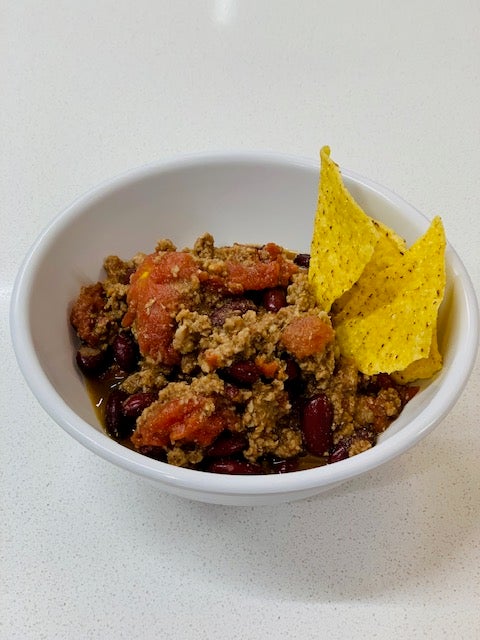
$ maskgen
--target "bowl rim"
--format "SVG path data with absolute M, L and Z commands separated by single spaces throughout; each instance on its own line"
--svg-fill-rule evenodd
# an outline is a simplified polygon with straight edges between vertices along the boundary
M 461 376 L 451 369 L 445 380 L 448 384 L 446 393 L 437 394 L 435 406 L 428 406 L 406 426 L 392 436 L 359 455 L 329 465 L 291 473 L 254 476 L 237 476 L 212 473 L 176 467 L 147 457 L 125 447 L 94 428 L 72 411 L 44 374 L 35 350 L 29 329 L 29 294 L 37 267 L 54 238 L 86 207 L 115 191 L 152 175 L 204 165 L 217 166 L 236 163 L 257 164 L 269 163 L 281 167 L 298 167 L 319 172 L 318 163 L 306 157 L 268 151 L 209 151 L 177 155 L 127 170 L 90 188 L 57 214 L 43 229 L 24 257 L 15 280 L 11 298 L 9 318 L 12 342 L 19 367 L 28 385 L 42 407 L 65 431 L 90 450 L 117 465 L 139 475 L 175 488 L 218 496 L 291 494 L 334 485 L 376 468 L 411 448 L 428 434 L 446 415 L 457 401 L 467 382 L 474 365 L 478 347 L 479 317 L 478 305 L 473 284 L 460 258 L 451 245 L 447 243 L 447 259 L 454 273 L 461 278 L 463 295 L 468 312 L 468 329 L 466 338 L 454 358 L 463 364 Z M 350 181 L 368 189 L 417 218 L 429 219 L 392 190 L 358 174 L 342 167 L 342 175 Z

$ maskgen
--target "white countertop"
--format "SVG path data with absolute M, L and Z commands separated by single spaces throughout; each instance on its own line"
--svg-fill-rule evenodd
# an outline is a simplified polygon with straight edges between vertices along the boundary
M 383 2 L 376 0 L 333 2 L 244 0 L 176 1 L 84 0 L 80 3 L 51 0 L 0 1 L 1 107 L 0 129 L 2 264 L 0 285 L 2 358 L 0 496 L 1 501 L 0 632 L 1 639 L 296 638 L 480 638 L 480 377 L 478 363 L 463 396 L 446 420 L 423 442 L 396 461 L 315 499 L 275 507 L 231 508 L 194 503 L 161 493 L 158 489 L 94 456 L 56 426 L 39 407 L 19 373 L 10 343 L 7 315 L 11 288 L 21 259 L 42 228 L 72 199 L 100 181 L 136 165 L 182 152 L 216 149 L 269 149 L 316 158 L 321 145 L 329 144 L 338 163 L 393 189 L 429 216 L 442 215 L 449 239 L 466 265 L 478 292 L 480 281 L 480 4 L 474 0 Z

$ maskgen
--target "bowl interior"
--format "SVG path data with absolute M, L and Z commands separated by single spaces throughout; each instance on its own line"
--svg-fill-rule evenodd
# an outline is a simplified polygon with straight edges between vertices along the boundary
M 113 253 L 127 259 L 139 251 L 152 252 L 159 238 L 171 238 L 179 247 L 190 246 L 198 236 L 207 231 L 213 234 L 218 244 L 238 242 L 262 243 L 272 241 L 297 251 L 308 252 L 317 197 L 318 167 L 309 162 L 285 157 L 241 154 L 186 158 L 166 164 L 143 168 L 116 179 L 94 190 L 74 203 L 46 229 L 27 258 L 18 278 L 12 306 L 12 332 L 19 362 L 27 380 L 43 406 L 63 425 L 82 432 L 82 437 L 91 443 L 109 440 L 102 432 L 81 377 L 74 364 L 73 336 L 68 321 L 70 307 L 82 284 L 94 282 L 102 276 L 101 264 L 106 255 Z M 439 339 L 445 362 L 442 372 L 427 384 L 380 439 L 380 445 L 417 423 L 417 440 L 422 430 L 428 430 L 454 402 L 466 380 L 458 380 L 463 358 L 469 361 L 477 333 L 474 297 L 462 265 L 450 247 L 447 253 L 447 292 L 440 311 Z M 429 221 L 394 194 L 348 171 L 343 171 L 345 183 L 362 207 L 371 215 L 386 223 L 411 242 L 427 229 Z M 438 406 L 439 387 L 451 384 L 455 388 L 442 395 L 440 406 L 432 407 L 434 399 Z M 72 425 L 69 419 L 75 413 L 91 427 Z M 150 468 L 166 465 L 148 460 Z M 128 456 L 143 457 L 129 451 Z M 118 446 L 110 441 L 108 446 Z

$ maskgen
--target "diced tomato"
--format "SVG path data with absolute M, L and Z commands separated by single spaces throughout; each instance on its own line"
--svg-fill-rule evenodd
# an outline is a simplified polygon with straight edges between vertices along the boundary
M 276 286 L 287 286 L 290 282 L 292 275 L 298 272 L 299 268 L 296 264 L 291 261 L 284 258 L 282 254 L 282 249 L 280 246 L 273 243 L 268 243 L 262 248 L 268 252 L 272 259 L 276 260 L 280 266 L 279 280 Z
M 206 362 L 208 366 L 210 371 L 213 371 L 219 367 L 220 363 L 220 359 L 217 353 L 212 349 L 208 349 L 204 352 L 205 362 Z
M 291 276 L 298 271 L 298 266 L 283 256 L 281 248 L 272 243 L 263 246 L 263 254 L 267 253 L 270 259 L 261 259 L 259 254 L 256 259 L 252 258 L 248 261 L 242 262 L 235 260 L 227 260 L 225 264 L 226 274 L 212 274 L 202 273 L 201 279 L 231 294 L 240 294 L 247 290 L 254 291 L 281 286 L 286 287 L 290 282 Z
M 279 368 L 278 362 L 274 361 L 267 361 L 263 356 L 259 356 L 255 358 L 255 364 L 260 371 L 262 375 L 268 378 L 274 378 Z
M 329 325 L 322 321 L 319 317 L 311 315 L 295 318 L 291 321 L 283 331 L 280 339 L 286 350 L 298 359 L 302 359 L 315 354 L 323 352 L 327 344 L 333 340 L 334 336 L 334 331 Z
M 179 362 L 180 357 L 173 347 L 172 342 L 175 329 L 174 318 L 184 298 L 181 285 L 192 278 L 197 270 L 196 263 L 190 254 L 179 252 L 169 252 L 162 254 L 152 254 L 146 257 L 131 278 L 129 290 L 127 295 L 128 309 L 123 320 L 123 326 L 131 326 L 134 322 L 140 350 L 143 356 L 150 356 L 157 362 L 171 366 Z
M 280 264 L 277 262 L 264 263 L 260 262 L 253 262 L 249 264 L 243 264 L 239 262 L 229 261 L 226 264 L 228 274 L 226 282 L 226 286 L 229 291 L 233 292 L 249 290 L 260 290 L 273 287 L 277 285 L 279 281 L 280 271 Z
M 211 405 L 213 398 L 202 396 L 194 396 L 186 400 L 179 398 L 175 398 L 165 403 L 157 402 L 149 408 L 146 418 L 138 426 L 131 439 L 135 447 L 148 446 L 164 446 L 177 443 L 191 443 L 201 446 L 206 446 L 212 443 L 222 430 L 235 428 L 238 419 L 231 409 L 222 407 L 211 410 Z

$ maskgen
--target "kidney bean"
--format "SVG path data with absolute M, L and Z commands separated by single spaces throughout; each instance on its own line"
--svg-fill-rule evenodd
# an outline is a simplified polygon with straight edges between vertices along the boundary
M 224 459 L 220 459 L 212 462 L 207 468 L 207 472 L 234 475 L 259 475 L 264 474 L 264 471 L 260 465 L 253 463 L 242 461 Z
M 360 387 L 361 391 L 369 395 L 377 395 L 382 389 L 395 388 L 397 386 L 389 374 L 385 373 L 380 373 L 376 375 L 371 377 L 366 377 L 362 380 L 360 380 Z
M 205 453 L 210 457 L 217 457 L 224 458 L 241 452 L 248 446 L 248 439 L 242 434 L 234 432 L 223 432 L 207 449 Z
M 287 306 L 286 293 L 285 289 L 279 287 L 273 288 L 265 289 L 263 293 L 262 300 L 263 305 L 267 311 L 276 313 L 283 307 Z
M 376 382 L 377 384 L 380 389 L 385 389 L 395 387 L 395 384 L 392 378 L 389 374 L 385 373 L 379 373 L 376 377 Z
M 228 382 L 224 382 L 224 393 L 230 402 L 237 403 L 242 403 L 243 399 L 240 388 L 237 386 Z
M 369 440 L 373 445 L 376 439 L 377 435 L 373 428 L 368 426 L 364 426 L 355 430 L 354 435 L 364 440 Z
M 341 442 L 334 446 L 330 453 L 328 460 L 329 464 L 337 462 L 342 460 L 348 458 L 348 448 L 346 444 Z
M 303 398 L 305 390 L 305 382 L 302 377 L 300 368 L 293 358 L 286 358 L 286 367 L 285 371 L 288 378 L 284 382 L 284 388 L 288 393 L 291 406 L 290 416 L 292 421 L 299 425 L 300 416 L 305 402 Z
M 124 269 L 126 270 L 119 277 L 119 282 L 122 284 L 129 284 L 131 276 L 135 273 L 135 267 L 131 267 L 131 268 Z
M 161 447 L 157 446 L 141 446 L 138 450 L 141 454 L 160 461 L 165 462 L 167 461 L 167 453 L 165 449 Z
M 125 415 L 123 411 L 123 401 L 127 398 L 127 394 L 120 390 L 114 389 L 110 394 L 106 402 L 105 409 L 105 426 L 108 434 L 116 439 L 121 440 L 130 436 L 133 432 L 135 424 L 133 420 Z
M 294 263 L 299 266 L 304 268 L 308 268 L 309 267 L 310 259 L 310 254 L 302 253 L 298 253 L 294 259 Z
M 396 388 L 400 396 L 402 404 L 402 407 L 406 405 L 419 391 L 420 387 L 416 386 L 406 386 L 398 385 Z
M 292 358 L 288 357 L 285 361 L 286 363 L 286 367 L 285 371 L 289 381 L 292 381 L 298 378 L 300 374 L 300 370 L 299 366 L 296 361 Z
M 141 415 L 143 411 L 157 399 L 157 394 L 150 392 L 139 392 L 129 396 L 123 401 L 122 406 L 123 412 L 125 416 L 136 419 Z
M 248 311 L 251 310 L 255 311 L 257 308 L 254 302 L 247 298 L 227 298 L 221 306 L 214 310 L 210 316 L 210 319 L 213 326 L 223 326 L 227 318 L 233 316 L 238 316 L 242 315 Z
M 315 455 L 322 456 L 329 451 L 332 445 L 332 432 L 331 428 L 333 423 L 333 406 L 325 394 L 321 393 L 310 399 L 304 407 L 301 419 L 301 426 L 304 437 L 306 449 L 311 453 Z
M 86 377 L 95 377 L 101 374 L 107 366 L 107 361 L 106 352 L 100 349 L 87 346 L 83 346 L 77 351 L 76 358 L 76 362 L 79 368 Z
M 253 385 L 260 377 L 260 372 L 254 362 L 249 360 L 244 360 L 242 361 L 234 362 L 233 364 L 223 370 L 223 374 L 227 377 L 228 380 L 232 380 L 237 385 L 246 387 Z
M 116 336 L 112 344 L 113 353 L 115 361 L 123 371 L 129 373 L 133 371 L 137 368 L 138 354 L 138 349 L 132 337 L 123 333 Z

